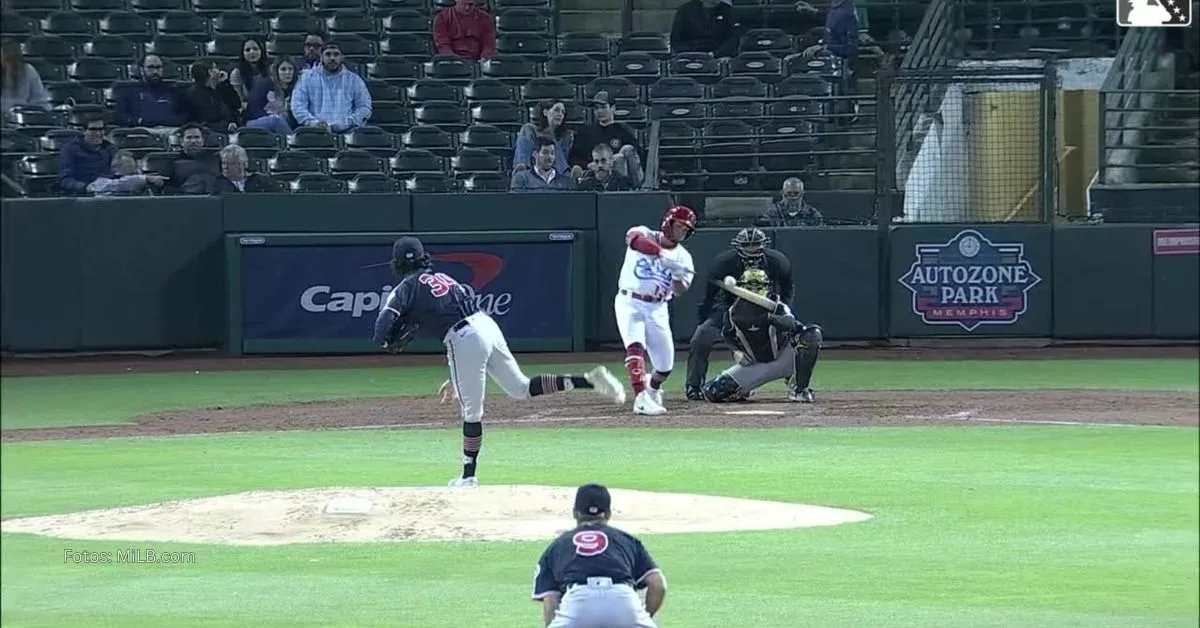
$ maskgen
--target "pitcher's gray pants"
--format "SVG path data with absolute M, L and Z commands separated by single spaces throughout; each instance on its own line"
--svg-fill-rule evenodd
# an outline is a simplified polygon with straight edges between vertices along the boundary
M 629 585 L 612 583 L 609 578 L 589 578 L 587 585 L 578 585 L 568 589 L 561 601 L 555 617 L 547 628 L 657 628 L 656 624 L 647 612 L 641 599 L 635 590 Z

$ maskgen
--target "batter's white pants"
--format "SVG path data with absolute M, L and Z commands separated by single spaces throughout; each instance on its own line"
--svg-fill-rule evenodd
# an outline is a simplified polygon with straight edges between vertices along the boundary
M 614 310 L 619 332 L 625 347 L 638 343 L 644 346 L 652 368 L 657 371 L 668 372 L 673 369 L 675 356 L 674 342 L 670 326 L 668 302 L 651 303 L 618 293 L 615 298 Z
M 528 397 L 530 380 L 523 372 L 509 348 L 501 330 L 492 318 L 482 311 L 465 318 L 468 323 L 457 330 L 450 331 L 443 340 L 446 346 L 451 383 L 458 398 L 464 422 L 478 422 L 482 420 L 487 376 L 491 377 L 510 397 L 521 399 Z
M 655 622 L 647 612 L 641 599 L 633 588 L 624 584 L 615 584 L 608 578 L 589 578 L 588 585 L 578 585 L 568 589 L 561 601 L 555 617 L 546 628 L 658 628 Z

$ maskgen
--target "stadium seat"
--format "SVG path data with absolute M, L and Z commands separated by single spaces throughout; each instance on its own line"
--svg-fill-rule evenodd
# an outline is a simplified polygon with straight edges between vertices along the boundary
M 493 126 L 507 133 L 516 133 L 525 121 L 520 106 L 511 101 L 486 101 L 474 104 L 470 110 L 471 124 Z
M 433 125 L 415 125 L 402 135 L 401 144 L 405 149 L 424 149 L 440 157 L 447 158 L 455 153 L 454 147 L 453 136 L 443 129 Z
M 670 56 L 670 47 L 665 35 L 657 32 L 632 32 L 617 41 L 617 50 L 622 53 L 634 52 L 647 54 L 657 60 L 667 60 Z
M 427 13 L 415 9 L 397 9 L 382 17 L 381 26 L 384 34 L 402 33 L 422 35 L 428 37 L 431 30 L 431 21 Z
M 167 11 L 156 19 L 156 32 L 160 35 L 179 35 L 195 42 L 205 42 L 211 37 L 210 21 L 190 11 Z
M 415 148 L 404 148 L 399 150 L 389 160 L 389 168 L 395 178 L 403 178 L 415 173 L 426 172 L 442 173 L 444 168 L 443 161 L 439 156 L 428 150 Z
M 454 191 L 454 186 L 451 180 L 442 172 L 435 173 L 417 173 L 410 175 L 402 180 L 402 184 L 405 190 L 410 193 L 449 193 Z
M 21 43 L 22 55 L 27 59 L 40 59 L 52 64 L 66 64 L 74 60 L 77 55 L 77 51 L 74 45 L 61 37 L 54 35 L 36 35 L 28 38 Z
M 291 34 L 276 34 L 269 38 L 266 42 L 268 54 L 272 57 L 287 56 L 295 58 L 301 58 L 305 51 L 304 47 L 305 35 L 297 33 Z
M 711 103 L 709 107 L 709 114 L 714 119 L 735 119 L 742 120 L 751 125 L 756 126 L 762 125 L 767 121 L 764 102 L 735 98 Z
M 463 89 L 462 94 L 468 104 L 490 101 L 499 101 L 512 102 L 515 97 L 515 89 L 510 85 L 496 79 L 488 78 L 480 78 L 471 82 Z
M 379 79 L 363 78 L 373 103 L 387 101 L 404 102 L 404 93 L 397 87 Z
M 544 62 L 542 66 L 542 74 L 546 77 L 560 78 L 576 85 L 583 85 L 599 76 L 602 67 L 601 62 L 586 54 L 566 54 L 553 57 Z
M 321 159 L 328 159 L 341 149 L 339 137 L 322 127 L 299 127 L 286 137 L 286 143 L 288 151 L 303 151 Z
M 664 100 L 702 100 L 704 96 L 704 87 L 689 77 L 663 77 L 648 87 L 649 99 L 652 104 Z
M 371 172 L 366 173 L 360 173 L 353 178 L 346 182 L 349 193 L 353 194 L 358 193 L 391 194 L 398 193 L 400 189 L 399 183 L 385 173 Z
M 43 59 L 26 57 L 25 61 L 34 67 L 43 81 L 60 81 L 67 80 L 67 67 L 61 63 Z
M 368 151 L 355 149 L 344 149 L 328 159 L 328 171 L 331 176 L 339 180 L 348 181 L 363 173 L 375 173 L 386 174 L 386 169 L 387 158 L 381 158 Z
M 153 38 L 154 26 L 150 18 L 143 16 L 131 11 L 116 11 L 108 14 L 98 21 L 98 32 L 103 35 L 120 36 L 141 45 Z
M 449 55 L 436 55 L 424 64 L 424 76 L 449 81 L 461 86 L 470 82 L 476 76 L 474 67 L 455 56 Z
M 190 10 L 185 0 L 129 0 L 130 8 L 136 12 L 155 19 L 171 11 L 177 11 Z
M 668 61 L 667 72 L 669 76 L 689 77 L 702 84 L 710 84 L 722 77 L 720 62 L 709 53 L 687 52 L 677 54 Z
M 205 43 L 205 52 L 207 55 L 235 59 L 240 58 L 244 41 L 248 35 L 246 34 L 215 34 L 214 37 Z
M 462 88 L 439 79 L 419 79 L 405 89 L 407 101 L 414 104 L 429 101 L 437 101 L 458 102 L 462 101 Z
M 247 11 L 239 10 L 221 11 L 213 17 L 211 30 L 216 35 L 226 34 L 249 35 L 261 35 L 267 31 L 267 24 L 265 20 Z
M 375 18 L 371 15 L 363 13 L 339 13 L 325 19 L 325 28 L 333 40 L 340 43 L 342 35 L 349 34 L 358 35 L 364 37 L 374 37 L 378 36 L 379 26 Z
M 379 40 L 379 49 L 382 54 L 410 57 L 423 62 L 431 55 L 432 46 L 428 35 L 419 35 L 411 33 L 389 33 Z
M 163 58 L 185 65 L 189 65 L 198 57 L 202 55 L 202 45 L 185 36 L 177 34 L 157 34 L 154 39 L 145 46 L 145 54 L 156 54 Z
M 521 8 L 514 8 L 505 11 L 496 17 L 497 29 L 498 33 L 529 33 L 542 35 L 550 33 L 550 22 L 547 15 L 540 11 Z
M 283 11 L 302 11 L 306 8 L 304 0 L 251 0 L 252 11 L 256 14 L 261 15 L 269 18 Z
M 562 101 L 568 103 L 574 102 L 578 96 L 576 86 L 566 81 L 556 78 L 534 78 L 524 84 L 520 89 L 520 96 L 522 101 L 527 102 L 547 99 Z
M 285 139 L 281 136 L 263 129 L 254 127 L 241 127 L 229 135 L 228 142 L 242 147 L 251 159 L 268 159 L 285 148 Z
M 464 131 L 459 134 L 458 139 L 460 147 L 465 147 L 486 149 L 500 156 L 511 155 L 513 144 L 512 134 L 492 125 L 480 124 L 476 123 L 471 125 Z
M 297 194 L 340 194 L 348 192 L 348 186 L 346 182 L 322 173 L 299 173 L 288 182 L 291 192 Z
M 96 20 L 111 12 L 124 10 L 126 7 L 124 0 L 67 0 L 67 7 L 71 12 L 82 16 L 90 20 Z
M 357 128 L 344 135 L 343 142 L 346 148 L 367 152 L 377 157 L 384 158 L 389 158 L 394 155 L 399 146 L 397 136 L 388 132 L 381 127 L 369 125 Z
M 114 62 L 123 64 L 134 62 L 141 57 L 139 46 L 132 41 L 116 35 L 98 35 L 83 46 L 83 54 L 104 58 Z
M 645 127 L 649 124 L 649 111 L 647 106 L 635 100 L 629 99 L 618 99 L 613 110 L 615 120 L 626 124 L 636 129 L 641 129 Z
M 248 11 L 249 7 L 246 0 L 191 0 L 191 8 L 199 15 L 206 18 L 213 18 L 222 13 L 235 11 L 237 12 Z
M 545 13 L 552 10 L 552 0 L 493 0 L 492 5 L 493 9 L 498 12 L 503 12 L 512 9 L 531 9 Z
M 380 127 L 389 133 L 396 134 L 405 132 L 412 125 L 411 110 L 407 103 L 399 101 L 379 101 L 372 104 L 372 114 L 369 124 Z
M 767 52 L 742 52 L 728 62 L 728 75 L 738 75 L 753 76 L 766 83 L 777 83 L 783 79 L 782 68 L 782 59 Z
M 755 135 L 754 129 L 740 120 L 715 120 L 705 125 L 702 134 L 701 166 L 705 171 L 726 173 L 747 172 L 754 169 Z
M 623 77 L 638 85 L 646 85 L 654 82 L 662 76 L 662 62 L 643 52 L 625 52 L 615 55 L 608 63 L 608 74 L 613 77 Z
M 177 156 L 177 152 L 171 151 L 162 151 L 149 153 L 143 156 L 139 161 L 141 171 L 146 174 L 157 174 L 165 176 L 170 176 L 174 161 Z
M 123 68 L 105 59 L 93 57 L 81 57 L 67 67 L 67 77 L 89 87 L 104 88 L 115 81 L 127 78 L 124 74 Z
M 54 154 L 32 154 L 22 156 L 16 161 L 15 172 L 17 181 L 31 197 L 42 197 L 55 196 L 59 194 L 59 189 L 57 184 L 58 168 L 58 156 Z
M 495 193 L 507 192 L 510 188 L 511 182 L 511 178 L 508 174 L 500 172 L 476 172 L 462 178 L 460 182 L 461 187 L 464 192 Z
M 759 165 L 767 171 L 776 171 L 807 170 L 807 164 L 815 147 L 813 136 L 807 133 L 804 125 L 773 121 L 763 127 L 760 133 L 759 151 Z
M 734 98 L 753 98 L 764 99 L 768 97 L 768 85 L 751 76 L 731 76 L 722 78 L 711 87 L 711 95 L 713 99 Z
M 11 11 L 6 7 L 0 15 L 0 36 L 6 38 L 21 39 L 38 34 L 39 28 L 37 21 L 34 18 Z
M 797 96 L 814 97 L 829 97 L 832 92 L 830 83 L 816 75 L 799 74 L 787 77 L 774 86 L 774 94 L 778 97 L 793 97 Z
M 311 10 L 318 15 L 324 17 L 331 17 L 340 13 L 351 14 L 361 14 L 366 12 L 366 3 L 362 0 L 310 0 L 311 6 Z
M 375 14 L 379 15 L 391 13 L 403 10 L 416 10 L 428 12 L 428 0 L 369 0 L 369 5 Z
M 552 48 L 551 40 L 545 35 L 529 33 L 501 33 L 497 40 L 497 53 L 503 55 L 520 55 L 526 57 L 535 62 L 543 62 L 549 58 Z
M 599 33 L 581 32 L 568 32 L 559 35 L 557 50 L 559 54 L 585 54 L 599 61 L 606 61 L 610 55 L 611 45 L 607 37 Z
M 40 26 L 41 34 L 56 36 L 72 44 L 81 44 L 90 39 L 95 33 L 92 23 L 82 16 L 74 13 L 64 12 L 54 12 L 42 19 Z
M 324 24 L 320 19 L 301 9 L 293 10 L 289 9 L 280 11 L 268 18 L 268 24 L 272 35 L 285 34 L 297 34 L 304 35 L 311 31 L 321 31 Z
M 303 173 L 322 173 L 322 163 L 320 159 L 309 152 L 297 150 L 284 150 L 277 153 L 268 159 L 268 172 L 272 177 L 281 181 L 290 182 Z
M 588 82 L 583 89 L 584 102 L 590 102 L 597 92 L 604 91 L 616 99 L 627 99 L 636 100 L 641 99 L 641 89 L 636 85 L 624 77 L 599 77 Z
M 468 123 L 462 104 L 456 101 L 443 101 L 432 100 L 413 103 L 414 120 L 420 125 L 433 125 L 443 129 L 450 133 L 456 133 L 465 129 Z
M 40 152 L 53 153 L 57 153 L 67 144 L 81 137 L 82 133 L 77 129 L 53 128 L 45 131 L 38 136 L 38 144 L 40 148 Z
M 53 129 L 61 127 L 64 123 L 58 112 L 41 110 L 40 108 L 16 106 L 4 112 L 5 123 L 32 135 L 41 135 Z
M 650 117 L 654 120 L 670 120 L 683 121 L 698 126 L 702 126 L 706 115 L 706 106 L 702 103 L 687 100 L 673 101 L 668 100 L 660 103 L 651 103 L 650 108 Z
M 364 63 L 369 61 L 375 57 L 380 53 L 377 42 L 366 38 L 359 35 L 344 33 L 336 36 L 336 41 L 340 47 L 344 57 L 347 61 L 355 63 Z
M 481 60 L 478 66 L 480 76 L 499 80 L 515 86 L 520 85 L 536 76 L 536 63 L 525 57 L 514 55 L 498 55 L 492 58 Z
M 503 161 L 496 155 L 487 149 L 464 147 L 456 155 L 451 158 L 451 166 L 456 178 L 461 179 L 466 175 L 479 172 L 500 172 L 503 167 Z
M 4 9 L 10 11 L 39 20 L 43 19 L 52 13 L 63 10 L 63 4 L 62 0 L 11 0 L 4 3 Z
M 85 127 L 88 121 L 94 117 L 99 117 L 105 120 L 111 127 L 112 110 L 104 105 L 96 104 L 78 104 L 73 107 L 60 111 L 62 125 L 74 128 L 81 128 Z
M 382 80 L 391 84 L 404 87 L 413 83 L 421 76 L 421 69 L 417 62 L 407 58 L 393 55 L 381 55 L 366 64 L 366 70 L 365 75 L 370 78 Z
M 795 45 L 792 37 L 779 28 L 759 28 L 749 30 L 742 34 L 739 41 L 739 52 L 766 52 L 782 58 L 795 52 Z
M 71 106 L 75 104 L 106 104 L 101 90 L 83 85 L 74 81 L 44 81 L 44 86 L 50 94 L 51 103 L 55 106 Z

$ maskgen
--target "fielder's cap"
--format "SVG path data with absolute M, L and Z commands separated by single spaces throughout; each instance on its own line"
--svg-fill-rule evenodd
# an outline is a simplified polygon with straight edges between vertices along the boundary
M 599 91 L 593 96 L 592 103 L 593 105 L 600 104 L 611 106 L 616 105 L 616 100 L 606 91 Z
M 423 256 L 425 252 L 423 245 L 418 238 L 410 236 L 404 236 L 395 241 L 392 248 L 392 256 L 393 260 L 415 260 Z
M 574 507 L 575 512 L 584 515 L 598 515 L 611 513 L 611 495 L 605 486 L 593 483 L 584 485 L 577 489 Z

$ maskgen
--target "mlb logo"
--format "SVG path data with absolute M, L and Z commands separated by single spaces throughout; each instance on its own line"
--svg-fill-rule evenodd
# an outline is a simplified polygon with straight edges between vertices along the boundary
M 1190 27 L 1192 23 L 1192 0 L 1116 0 L 1116 22 L 1119 27 Z

